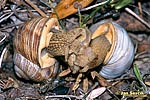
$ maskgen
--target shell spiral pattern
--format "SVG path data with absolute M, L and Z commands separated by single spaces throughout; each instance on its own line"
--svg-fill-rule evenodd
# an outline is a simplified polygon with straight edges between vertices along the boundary
M 47 52 L 45 48 L 48 46 L 50 39 L 53 34 L 51 31 L 51 29 L 59 26 L 57 19 L 53 18 L 46 18 L 38 17 L 32 19 L 26 23 L 18 30 L 14 39 L 14 52 L 15 50 L 14 57 L 15 71 L 18 76 L 22 78 L 29 79 L 31 79 L 35 81 L 41 81 L 56 76 L 58 68 L 58 63 L 55 59 L 50 57 Z
M 98 28 L 102 27 L 107 24 L 109 24 L 109 27 L 111 32 L 106 33 L 106 36 L 108 40 L 109 40 L 111 44 L 111 48 L 107 55 L 106 55 L 105 59 L 103 63 L 103 65 L 99 73 L 104 77 L 107 78 L 114 78 L 119 76 L 124 73 L 125 73 L 126 69 L 127 71 L 131 65 L 134 58 L 134 47 L 132 42 L 130 38 L 124 28 L 117 24 L 118 23 L 112 22 L 103 21 L 91 26 L 90 30 L 94 33 L 95 29 L 97 32 Z

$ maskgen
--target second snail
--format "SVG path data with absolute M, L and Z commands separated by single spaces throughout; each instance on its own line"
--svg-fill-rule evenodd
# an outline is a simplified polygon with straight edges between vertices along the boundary
M 89 29 L 87 28 L 78 28 L 72 29 L 67 32 L 61 29 L 56 18 L 45 18 L 39 17 L 31 20 L 24 24 L 18 31 L 15 36 L 14 42 L 15 52 L 14 57 L 15 71 L 18 76 L 27 80 L 40 81 L 46 80 L 50 78 L 55 78 L 59 74 L 63 73 L 59 73 L 59 60 L 55 59 L 56 56 L 64 56 L 64 62 L 67 62 L 68 65 L 67 68 L 68 73 L 77 74 L 75 73 L 83 74 L 93 69 L 98 68 L 97 72 L 105 78 L 114 78 L 119 76 L 126 72 L 131 65 L 134 57 L 134 47 L 132 42 L 126 31 L 119 25 L 113 22 L 109 22 L 105 21 L 92 25 Z

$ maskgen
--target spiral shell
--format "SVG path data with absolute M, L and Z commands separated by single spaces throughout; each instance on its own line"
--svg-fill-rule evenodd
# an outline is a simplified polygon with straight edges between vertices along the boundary
M 101 34 L 101 33 L 104 34 L 111 44 L 111 46 L 110 50 L 107 54 L 103 63 L 102 69 L 101 69 L 99 73 L 104 77 L 107 78 L 114 78 L 119 76 L 124 73 L 125 73 L 126 69 L 127 71 L 131 65 L 134 58 L 134 47 L 132 42 L 128 35 L 128 34 L 121 26 L 114 22 L 110 22 L 105 21 L 101 22 L 100 22 L 90 27 L 90 31 L 91 30 L 93 34 L 92 38 L 94 38 Z M 101 32 L 106 29 L 106 31 L 108 26 L 109 30 L 109 31 L 105 33 Z
M 18 76 L 22 78 L 24 78 L 28 80 L 30 79 L 36 81 L 41 81 L 56 76 L 58 69 L 58 63 L 55 59 L 50 57 L 47 52 L 45 48 L 47 47 L 51 38 L 53 34 L 54 33 L 50 32 L 52 28 L 59 28 L 59 25 L 57 19 L 53 18 L 46 18 L 38 17 L 29 21 L 22 26 L 17 32 L 14 39 L 14 52 L 15 50 L 14 57 L 15 71 Z

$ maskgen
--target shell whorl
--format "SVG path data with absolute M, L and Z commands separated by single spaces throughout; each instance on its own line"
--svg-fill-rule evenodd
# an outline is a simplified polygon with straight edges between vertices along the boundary
M 119 76 L 124 73 L 125 73 L 126 69 L 127 71 L 131 65 L 134 58 L 134 47 L 132 42 L 128 34 L 121 26 L 114 22 L 111 22 L 103 21 L 94 25 L 89 29 L 94 33 L 95 29 L 96 31 L 102 27 L 107 24 L 110 27 L 109 32 L 105 33 L 106 35 L 106 37 L 110 42 L 112 46 L 111 46 L 110 50 L 106 56 L 101 69 L 99 73 L 104 77 L 107 78 L 114 78 Z
M 23 78 L 27 80 L 40 81 L 55 77 L 56 73 L 57 73 L 58 67 L 59 66 L 57 61 L 54 62 L 56 63 L 51 66 L 46 68 L 42 68 L 38 65 L 33 63 L 20 54 L 19 53 L 15 53 L 14 55 L 14 59 L 17 61 L 14 61 L 15 66 L 14 67 L 16 73 L 18 77 Z
M 14 52 L 15 50 L 14 58 L 15 70 L 18 76 L 21 76 L 21 78 L 30 79 L 31 79 L 35 81 L 39 81 L 50 78 L 56 75 L 56 73 L 58 69 L 58 62 L 53 58 L 49 57 L 49 56 L 45 48 L 47 47 L 51 38 L 53 34 L 51 31 L 51 29 L 59 26 L 57 19 L 53 18 L 48 18 L 36 17 L 38 18 L 34 18 L 23 25 L 18 31 L 14 39 Z M 53 72 L 53 76 L 52 74 Z

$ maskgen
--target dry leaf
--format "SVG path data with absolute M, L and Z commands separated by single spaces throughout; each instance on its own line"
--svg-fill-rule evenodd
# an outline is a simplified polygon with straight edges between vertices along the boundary
M 150 39 L 145 39 L 145 40 L 139 43 L 138 46 L 138 50 L 139 54 L 141 52 L 150 52 Z
M 87 6 L 95 0 L 61 0 L 59 4 L 55 7 L 55 11 L 51 16 L 51 17 L 55 17 L 56 19 L 57 15 L 59 19 L 65 18 L 66 17 L 77 12 L 78 8 L 81 8 L 79 9 L 86 7 Z
M 98 82 L 102 85 L 100 86 L 108 86 L 109 84 L 100 74 L 95 71 L 93 71 L 92 70 L 91 75 L 93 79 L 96 78 L 97 78 Z
M 96 89 L 95 89 L 91 91 L 91 93 L 87 96 L 86 100 L 92 100 L 97 97 L 101 95 L 101 94 L 105 92 L 106 88 L 107 87 L 101 87 Z
M 18 85 L 17 80 L 16 82 L 13 78 L 9 77 L 7 78 L 9 79 L 1 79 L 0 82 L 0 88 L 4 90 L 12 87 L 16 88 L 20 86 Z
M 63 71 L 59 74 L 60 77 L 68 75 L 71 71 L 71 69 L 69 68 Z
M 79 84 L 81 81 L 82 75 L 83 77 L 82 73 L 80 73 L 77 78 L 75 83 L 72 89 L 72 90 L 76 90 L 79 86 Z
M 88 78 L 85 78 L 83 81 L 83 91 L 86 93 L 88 90 Z

